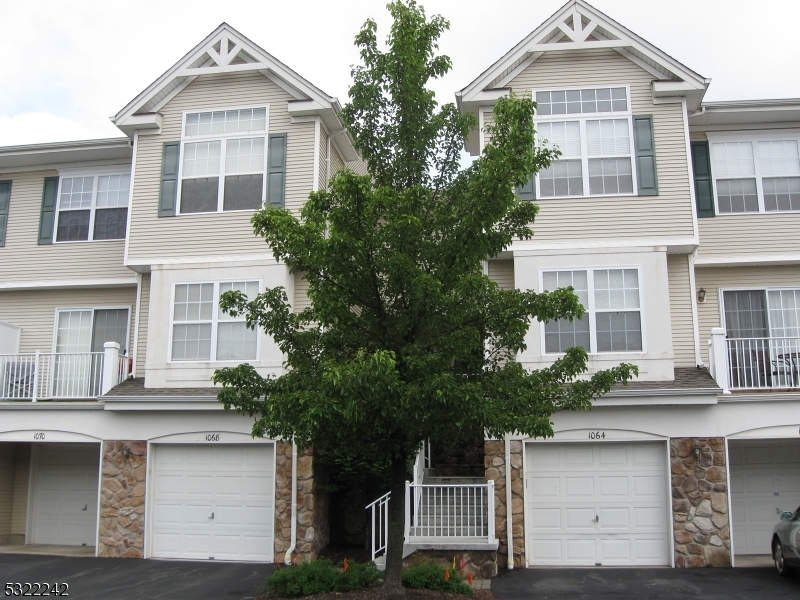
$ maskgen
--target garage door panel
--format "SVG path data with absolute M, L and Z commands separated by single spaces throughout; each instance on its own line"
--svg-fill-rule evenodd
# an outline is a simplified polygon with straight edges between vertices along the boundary
M 730 440 L 729 445 L 729 455 L 736 458 L 738 462 L 731 461 L 731 497 L 734 552 L 738 554 L 769 554 L 773 527 L 778 521 L 778 513 L 782 510 L 795 510 L 800 503 L 800 440 L 772 440 L 742 441 Z
M 273 556 L 274 481 L 273 464 L 274 451 L 271 445 L 257 445 L 175 446 L 171 445 L 157 446 L 154 455 L 155 486 L 152 499 L 154 509 L 152 556 L 157 557 L 199 559 L 271 561 Z
M 40 544 L 81 545 L 94 546 L 96 542 L 100 449 L 99 444 L 40 444 L 37 448 L 34 479 L 32 483 L 32 504 L 31 508 L 32 530 L 31 543 Z
M 577 444 L 546 443 L 526 445 L 527 512 L 531 526 L 527 531 L 526 548 L 531 548 L 529 563 L 535 565 L 579 565 L 612 564 L 669 565 L 669 537 L 666 447 L 663 443 L 621 443 Z M 544 459 L 536 457 L 539 452 L 543 453 Z
M 599 494 L 601 497 L 628 496 L 628 476 L 599 476 L 600 487 Z

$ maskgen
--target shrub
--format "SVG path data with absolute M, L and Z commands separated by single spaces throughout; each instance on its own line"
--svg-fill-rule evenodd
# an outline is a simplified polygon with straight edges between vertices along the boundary
M 305 563 L 276 571 L 266 579 L 264 591 L 283 597 L 292 598 L 334 592 L 343 592 L 364 589 L 374 585 L 381 578 L 381 574 L 373 563 L 350 563 L 346 572 L 334 566 L 330 560 L 318 560 L 309 563 Z
M 445 569 L 442 567 L 432 562 L 427 562 L 420 565 L 407 568 L 402 573 L 402 582 L 405 587 L 437 590 L 459 594 L 470 595 L 474 593 L 470 585 L 459 575 L 455 569 L 450 569 L 450 576 L 449 580 L 445 580 Z

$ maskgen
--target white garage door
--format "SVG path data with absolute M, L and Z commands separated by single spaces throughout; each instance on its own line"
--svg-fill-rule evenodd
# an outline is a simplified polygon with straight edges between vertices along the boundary
M 530 443 L 526 451 L 526 497 L 528 506 L 526 524 L 526 553 L 530 565 L 669 565 L 669 536 L 666 470 L 666 446 L 662 443 L 612 443 L 584 444 Z
M 96 546 L 100 445 L 96 444 L 66 445 L 61 444 L 40 444 L 33 488 L 32 543 L 39 544 L 75 545 Z
M 800 504 L 800 440 L 775 440 L 752 442 L 739 442 L 730 440 L 729 445 L 730 476 L 734 553 L 739 554 L 769 554 L 773 527 L 778 521 L 778 512 L 796 510 Z
M 273 446 L 265 444 L 253 445 L 157 445 L 154 454 L 152 505 L 152 557 L 167 558 L 266 561 L 273 561 L 274 481 Z

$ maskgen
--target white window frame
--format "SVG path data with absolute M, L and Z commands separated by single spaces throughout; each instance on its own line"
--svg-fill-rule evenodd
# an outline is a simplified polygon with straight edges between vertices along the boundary
M 246 362 L 258 363 L 260 361 L 261 339 L 260 330 L 256 326 L 256 356 L 252 359 L 237 359 L 217 360 L 217 333 L 219 320 L 219 290 L 221 284 L 229 283 L 258 282 L 258 294 L 263 290 L 263 279 L 254 277 L 245 277 L 236 279 L 229 278 L 218 280 L 178 281 L 171 284 L 171 298 L 169 309 L 168 356 L 167 364 L 198 364 L 219 363 L 242 364 Z M 175 296 L 176 287 L 180 285 L 200 285 L 202 284 L 213 284 L 212 310 L 211 327 L 211 351 L 209 360 L 193 360 L 173 359 L 172 353 L 174 328 L 175 322 L 174 318 Z M 178 324 L 191 323 L 179 320 Z M 203 323 L 206 321 L 196 321 L 193 323 Z M 239 322 L 239 318 L 234 322 Z
M 641 265 L 601 265 L 597 266 L 585 266 L 543 267 L 539 269 L 538 280 L 539 290 L 544 291 L 544 274 L 550 272 L 587 271 L 588 302 L 589 306 L 585 306 L 586 314 L 589 318 L 590 350 L 586 352 L 592 357 L 604 358 L 619 355 L 642 355 L 647 353 L 646 316 L 645 310 L 644 295 L 643 269 Z M 595 315 L 599 312 L 623 312 L 619 310 L 596 310 L 594 292 L 594 271 L 636 270 L 638 279 L 639 307 L 642 341 L 642 350 L 634 351 L 621 351 L 597 352 L 597 332 Z M 564 356 L 565 353 L 546 352 L 545 345 L 545 323 L 540 321 L 540 351 L 542 356 L 555 357 Z M 625 313 L 636 309 L 624 309 Z
M 270 104 L 256 104 L 234 106 L 192 109 L 183 111 L 181 123 L 181 138 L 178 174 L 177 207 L 176 214 L 180 216 L 205 215 L 219 213 L 253 212 L 258 209 L 251 209 L 223 210 L 224 196 L 224 186 L 227 140 L 234 139 L 247 139 L 264 137 L 264 159 L 262 185 L 262 207 L 266 200 L 268 148 L 270 123 Z M 186 213 L 181 212 L 182 195 L 183 167 L 186 144 L 197 142 L 209 142 L 212 141 L 220 141 L 220 165 L 218 177 L 221 179 L 218 188 L 217 211 Z M 261 109 L 266 108 L 265 127 L 264 132 L 244 132 L 209 134 L 203 134 L 191 136 L 186 136 L 186 119 L 189 114 L 254 109 Z
M 733 287 L 718 288 L 719 318 L 719 326 L 725 329 L 727 334 L 727 324 L 725 321 L 725 305 L 724 296 L 725 292 L 754 292 L 764 292 L 766 304 L 765 303 L 767 332 L 767 338 L 772 339 L 770 317 L 769 292 L 780 291 L 800 291 L 800 286 L 784 285 L 786 286 L 763 286 Z M 752 213 L 731 213 L 734 214 L 754 214 Z M 790 211 L 781 211 L 785 213 Z
M 60 170 L 59 174 L 56 204 L 55 221 L 53 225 L 53 243 L 60 244 L 95 242 L 119 242 L 127 239 L 128 226 L 131 216 L 131 200 L 133 188 L 133 181 L 130 167 L 115 166 L 90 169 L 72 170 Z M 126 175 L 131 176 L 127 207 L 128 213 L 126 227 L 126 235 L 122 238 L 94 240 L 94 233 L 95 215 L 97 208 L 98 179 L 102 176 L 114 176 L 117 175 Z M 74 209 L 67 209 L 62 212 L 72 212 L 76 210 L 90 210 L 90 215 L 88 236 L 86 240 L 66 240 L 58 241 L 58 226 L 61 210 L 61 196 L 63 181 L 67 179 L 78 178 L 81 177 L 93 177 L 93 187 L 91 204 L 90 208 Z M 100 211 L 107 208 L 124 208 L 121 206 L 114 207 L 100 207 Z
M 62 312 L 85 311 L 92 311 L 92 327 L 94 326 L 95 312 L 102 310 L 128 310 L 128 321 L 126 331 L 126 337 L 127 347 L 123 349 L 127 351 L 127 356 L 132 357 L 131 324 L 133 309 L 133 305 L 111 305 L 107 306 L 95 306 L 89 307 L 85 306 L 71 307 L 59 307 L 55 309 L 53 326 L 52 347 L 52 352 L 56 354 L 59 316 Z
M 758 142 L 785 141 L 796 141 L 800 150 L 800 130 L 785 130 L 780 132 L 769 131 L 749 132 L 721 132 L 707 133 L 712 177 L 712 182 L 715 216 L 744 216 L 756 214 L 798 213 L 798 210 L 786 210 L 766 211 L 760 162 L 758 150 Z M 755 178 L 758 201 L 758 212 L 743 212 L 739 213 L 727 212 L 720 212 L 718 203 L 717 182 L 718 178 L 715 169 L 714 144 L 726 142 L 751 142 L 753 151 L 755 175 L 748 177 L 724 178 L 718 179 L 742 179 Z
M 584 195 L 549 196 L 542 197 L 540 187 L 540 177 L 538 172 L 535 177 L 536 200 L 554 200 L 578 198 L 629 197 L 638 195 L 635 142 L 633 126 L 633 115 L 630 84 L 607 84 L 603 85 L 591 85 L 564 87 L 535 88 L 531 90 L 534 101 L 538 92 L 571 91 L 589 89 L 626 88 L 627 111 L 617 111 L 552 115 L 539 116 L 537 111 L 534 116 L 537 144 L 539 139 L 538 129 L 538 123 L 553 122 L 578 121 L 581 135 L 581 158 L 583 185 Z M 628 123 L 632 182 L 632 193 L 597 194 L 589 194 L 589 175 L 588 162 L 590 158 L 623 158 L 623 156 L 605 157 L 589 157 L 586 132 L 586 120 L 608 120 L 610 119 L 627 119 Z M 578 160 L 578 157 L 565 157 L 558 160 Z

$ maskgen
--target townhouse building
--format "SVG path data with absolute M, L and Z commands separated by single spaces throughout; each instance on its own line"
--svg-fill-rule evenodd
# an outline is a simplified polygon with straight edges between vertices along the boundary
M 516 192 L 541 206 L 533 240 L 516 242 L 501 256 L 487 257 L 486 272 L 503 287 L 542 291 L 572 285 L 588 311 L 581 321 L 533 323 L 520 361 L 529 368 L 547 366 L 571 345 L 588 350 L 590 372 L 627 361 L 640 367 L 637 380 L 600 398 L 591 411 L 554 414 L 554 438 L 486 440 L 479 454 L 481 478 L 447 479 L 426 447 L 409 477 L 407 549 L 470 553 L 470 568 L 489 576 L 499 567 L 607 565 L 726 566 L 771 553 L 771 531 L 779 513 L 800 504 L 800 100 L 704 103 L 711 82 L 582 0 L 571 0 L 455 95 L 460 110 L 478 118 L 466 149 L 476 157 L 490 140 L 493 105 L 508 92 L 533 95 L 538 143 L 558 145 L 562 156 Z M 275 261 L 248 221 L 264 202 L 298 210 L 311 191 L 322 188 L 339 168 L 364 169 L 338 117 L 339 103 L 224 23 L 113 117 L 124 138 L 0 148 L 0 344 L 0 544 L 72 545 L 101 556 L 267 561 L 314 557 L 328 541 L 328 505 L 315 480 L 313 452 L 250 436 L 251 419 L 222 411 L 209 378 L 217 367 L 250 361 L 263 374 L 282 372 L 282 356 L 270 338 L 219 312 L 218 295 L 233 288 L 251 295 L 281 284 L 298 310 L 308 303 L 303 278 Z M 374 554 L 380 554 L 387 497 L 370 505 Z

